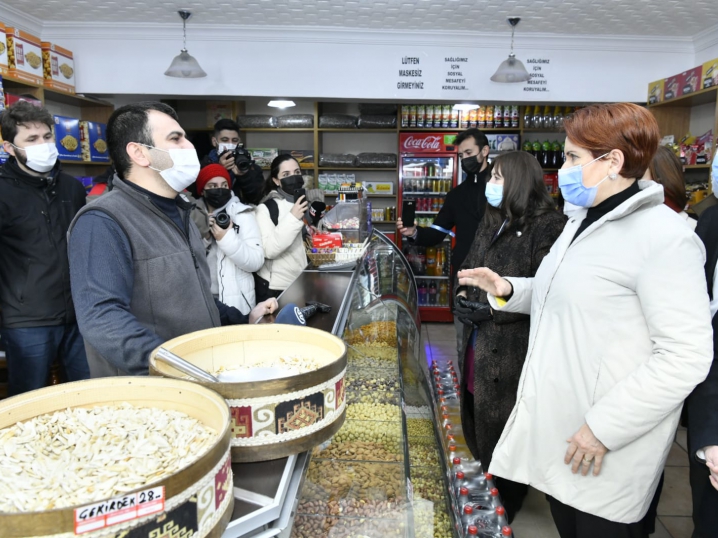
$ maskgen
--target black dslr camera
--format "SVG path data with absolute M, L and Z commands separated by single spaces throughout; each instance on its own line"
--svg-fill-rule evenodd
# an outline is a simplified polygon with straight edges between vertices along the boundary
M 230 217 L 226 211 L 223 210 L 215 215 L 215 222 L 220 228 L 225 229 L 229 228 L 232 222 Z
M 234 150 L 227 150 L 221 154 L 220 153 L 220 157 L 228 152 L 232 151 L 231 152 L 234 159 L 234 162 L 240 172 L 247 172 L 254 163 L 249 152 L 243 147 L 243 144 L 238 144 Z

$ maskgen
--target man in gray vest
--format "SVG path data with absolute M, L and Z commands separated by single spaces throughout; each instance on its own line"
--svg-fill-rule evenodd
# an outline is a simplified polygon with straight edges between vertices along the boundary
M 72 293 L 80 330 L 84 338 L 92 377 L 124 375 L 147 375 L 149 353 L 164 341 L 186 333 L 224 325 L 253 322 L 277 308 L 274 298 L 259 304 L 246 316 L 216 300 L 211 293 L 209 270 L 200 233 L 190 218 L 191 204 L 182 192 L 194 182 L 200 167 L 196 151 L 180 126 L 175 111 L 167 105 L 157 102 L 144 102 L 121 107 L 112 114 L 107 126 L 107 139 L 110 155 L 116 171 L 112 190 L 79 212 L 69 229 L 69 253 Z

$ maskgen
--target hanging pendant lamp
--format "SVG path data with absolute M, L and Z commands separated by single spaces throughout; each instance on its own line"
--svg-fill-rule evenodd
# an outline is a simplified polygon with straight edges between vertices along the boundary
M 515 18 L 507 18 L 508 22 L 512 29 L 511 42 L 511 51 L 507 60 L 502 62 L 495 73 L 491 78 L 492 81 L 502 83 L 519 83 L 528 81 L 530 77 L 528 72 L 522 62 L 516 58 L 513 51 L 514 41 L 514 31 L 521 19 L 517 17 Z
M 164 74 L 171 77 L 186 78 L 199 78 L 207 76 L 206 72 L 201 68 L 197 60 L 188 53 L 186 46 L 186 22 L 191 16 L 191 12 L 183 10 L 177 11 L 183 22 L 183 40 L 184 46 L 180 53 L 173 59 L 171 64 Z

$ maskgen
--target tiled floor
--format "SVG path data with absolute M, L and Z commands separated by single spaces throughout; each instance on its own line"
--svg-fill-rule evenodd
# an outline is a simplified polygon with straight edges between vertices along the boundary
M 656 525 L 656 531 L 650 538 L 690 538 L 693 530 L 691 515 L 691 493 L 689 485 L 688 458 L 686 444 L 686 431 L 681 428 L 677 433 L 675 442 L 668 459 L 665 471 L 665 482 L 658 509 L 659 516 Z M 548 504 L 543 493 L 532 488 L 524 505 L 512 525 L 516 538 L 559 538 L 551 517 Z M 456 352 L 456 337 L 454 325 L 449 323 L 424 323 L 422 327 L 422 347 L 426 361 L 445 358 L 453 361 L 458 372 Z

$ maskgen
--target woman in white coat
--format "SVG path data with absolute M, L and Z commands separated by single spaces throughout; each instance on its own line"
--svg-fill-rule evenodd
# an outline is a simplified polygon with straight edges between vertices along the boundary
M 562 538 L 644 538 L 643 518 L 651 502 L 674 437 L 684 399 L 706 377 L 712 360 L 712 327 L 703 269 L 706 254 L 699 238 L 681 222 L 681 217 L 663 204 L 663 186 L 649 181 L 640 181 L 659 143 L 659 129 L 651 113 L 631 103 L 584 107 L 565 120 L 566 163 L 559 173 L 559 183 L 564 199 L 582 208 L 572 217 L 533 278 L 503 278 L 485 267 L 458 272 L 460 283 L 485 289 L 493 309 L 531 314 L 529 345 L 515 406 L 495 450 L 489 471 L 498 476 L 530 485 L 548 494 L 554 520 Z
M 306 196 L 302 195 L 295 202 L 295 194 L 303 187 L 304 183 L 299 163 L 287 153 L 275 158 L 271 165 L 270 176 L 267 181 L 267 193 L 263 202 L 257 208 L 257 221 L 261 232 L 265 259 L 264 264 L 257 274 L 256 285 L 258 300 L 279 296 L 301 273 L 308 263 L 303 239 L 304 217 L 308 207 Z
M 228 172 L 221 164 L 211 164 L 201 169 L 196 182 L 197 193 L 200 197 L 191 216 L 202 234 L 206 249 L 211 278 L 211 290 L 214 296 L 222 302 L 239 310 L 244 314 L 248 314 L 256 304 L 253 272 L 257 271 L 264 263 L 264 255 L 259 228 L 256 221 L 253 208 L 242 203 L 231 191 L 231 180 Z

